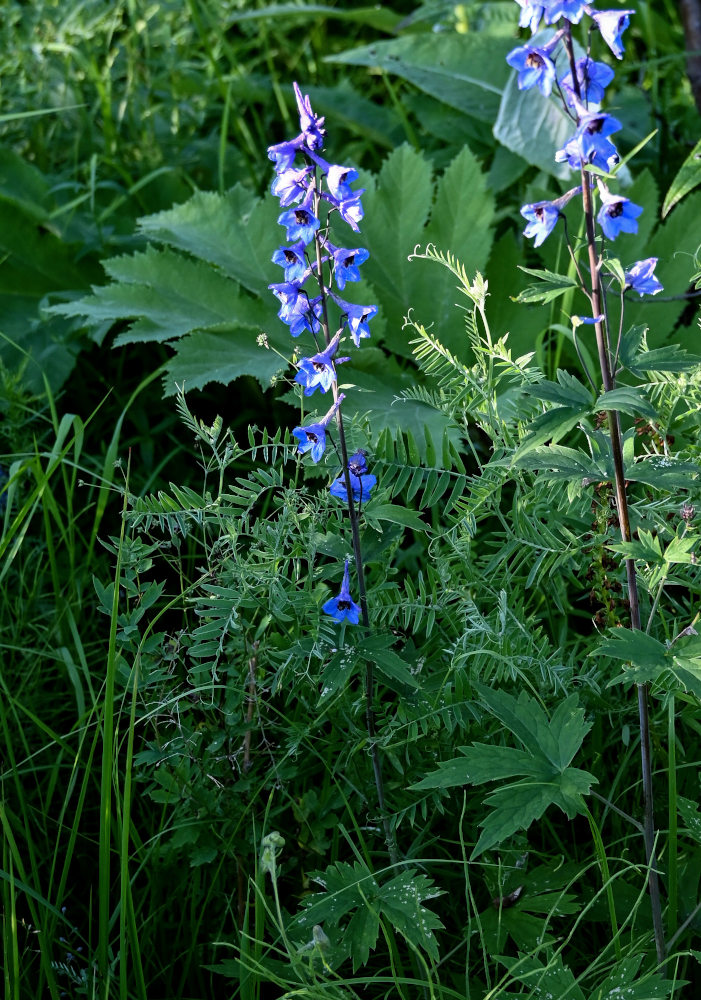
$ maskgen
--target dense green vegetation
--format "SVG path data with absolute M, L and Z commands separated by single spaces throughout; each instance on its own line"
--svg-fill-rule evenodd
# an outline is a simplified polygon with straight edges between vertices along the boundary
M 655 255 L 664 295 L 628 299 L 616 399 L 590 392 L 579 363 L 596 371 L 594 340 L 567 321 L 588 307 L 574 280 L 543 302 L 532 272 L 574 272 L 558 235 L 536 249 L 522 235 L 521 205 L 562 194 L 572 183 L 552 158 L 568 127 L 517 87 L 504 56 L 520 42 L 513 1 L 374 5 L 247 2 L 243 0 L 6 0 L 0 31 L 0 795 L 3 982 L 7 999 L 71 996 L 146 1000 L 382 997 L 689 1000 L 698 994 L 701 916 L 699 521 L 701 450 L 699 116 L 686 74 L 684 29 L 673 0 L 636 3 L 621 64 L 598 51 L 617 71 L 605 100 L 622 124 L 621 151 L 639 150 L 621 174 L 627 196 L 645 208 L 638 230 L 615 245 L 625 263 Z M 298 460 L 291 429 L 312 411 L 289 376 L 293 345 L 267 284 L 280 279 L 270 257 L 281 241 L 267 147 L 296 133 L 295 79 L 327 122 L 327 157 L 358 166 L 365 214 L 358 243 L 371 252 L 353 297 L 379 306 L 371 337 L 343 370 L 350 447 L 370 454 L 379 489 L 360 518 L 371 630 L 336 624 L 320 608 L 337 591 L 351 546 L 343 514 L 325 489 L 338 464 L 332 454 L 313 466 Z M 638 692 L 648 699 L 665 956 L 657 955 L 644 842 Z M 621 543 L 607 426 L 614 411 L 622 422 L 633 540 Z M 642 629 L 631 628 L 624 557 L 638 569 Z M 584 236 L 573 205 L 566 212 L 575 240 Z M 374 760 L 381 761 L 385 803 L 379 805 Z M 375 709 L 374 733 L 367 728 L 368 689 Z

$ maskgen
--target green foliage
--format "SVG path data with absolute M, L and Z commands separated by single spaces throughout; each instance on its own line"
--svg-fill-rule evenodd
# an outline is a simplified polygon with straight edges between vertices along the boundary
M 539 819 L 550 804 L 558 805 L 570 819 L 585 809 L 583 796 L 587 795 L 596 779 L 589 773 L 569 766 L 592 724 L 586 722 L 575 694 L 560 704 L 550 720 L 534 699 L 522 692 L 517 699 L 505 692 L 477 687 L 481 702 L 521 743 L 523 750 L 477 743 L 461 748 L 462 757 L 441 764 L 439 771 L 418 783 L 417 789 L 442 788 L 465 784 L 477 784 L 524 775 L 521 780 L 503 785 L 485 799 L 485 804 L 493 807 L 486 819 L 481 822 L 483 830 L 472 854 L 474 858 Z

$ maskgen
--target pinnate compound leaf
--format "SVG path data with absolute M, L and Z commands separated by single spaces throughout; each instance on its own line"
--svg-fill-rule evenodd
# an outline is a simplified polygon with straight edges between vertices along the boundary
M 597 648 L 595 655 L 607 655 L 613 658 L 629 662 L 636 666 L 654 670 L 666 668 L 665 660 L 666 647 L 656 639 L 641 630 L 621 628 L 615 628 L 610 634 Z

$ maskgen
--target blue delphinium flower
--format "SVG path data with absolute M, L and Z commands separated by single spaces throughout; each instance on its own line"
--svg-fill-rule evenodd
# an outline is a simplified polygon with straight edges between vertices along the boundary
M 298 150 L 303 146 L 303 137 L 301 134 L 296 139 L 269 146 L 268 149 L 268 158 L 274 162 L 276 172 L 280 173 L 291 168 L 296 157 Z
M 546 98 L 550 95 L 556 79 L 556 68 L 549 56 L 551 49 L 552 41 L 546 47 L 536 47 L 529 45 L 518 47 L 510 52 L 506 58 L 507 63 L 518 71 L 518 85 L 519 91 L 529 89 L 537 85 Z
M 336 206 L 342 218 L 355 232 L 359 232 L 359 223 L 363 217 L 363 208 L 360 199 L 365 189 L 362 189 L 354 193 L 349 198 L 339 201 Z
M 612 240 L 616 238 L 620 232 L 636 233 L 638 229 L 637 218 L 643 211 L 642 207 L 633 203 L 627 198 L 611 194 L 603 187 L 601 191 L 602 206 L 597 216 L 598 221 L 606 237 Z
M 523 232 L 526 237 L 535 237 L 534 247 L 539 247 L 553 230 L 561 214 L 561 211 L 574 195 L 581 192 L 581 185 L 571 189 L 559 198 L 549 202 L 545 201 L 524 205 L 520 210 L 521 213 L 530 223 Z
M 560 210 L 550 202 L 544 201 L 525 205 L 520 210 L 523 217 L 530 221 L 524 232 L 525 237 L 535 237 L 533 247 L 539 247 L 553 230 L 560 215 Z
M 340 593 L 335 597 L 327 601 L 322 607 L 322 611 L 330 616 L 339 623 L 346 620 L 351 624 L 359 624 L 361 610 L 360 606 L 353 601 L 350 592 L 348 560 L 346 560 L 343 578 Z
M 543 4 L 545 9 L 545 19 L 547 24 L 552 24 L 562 17 L 575 24 L 579 23 L 583 15 L 586 4 L 586 0 L 543 0 Z
M 344 398 L 344 394 L 339 394 L 338 398 L 322 420 L 304 427 L 295 427 L 292 433 L 298 440 L 298 454 L 311 453 L 312 460 L 316 463 L 320 460 L 324 453 L 326 445 L 326 428 L 335 415 Z
M 366 452 L 362 449 L 358 449 L 350 458 L 348 462 L 348 469 L 356 476 L 361 476 L 367 472 Z
M 303 198 L 307 192 L 310 170 L 309 166 L 299 169 L 289 167 L 278 172 L 271 185 L 271 193 L 280 199 L 281 207 L 289 206 Z
M 324 117 L 317 116 L 312 109 L 309 96 L 303 96 L 296 81 L 293 86 L 299 114 L 304 144 L 310 150 L 322 149 L 325 135 L 324 122 Z
M 370 496 L 371 491 L 376 484 L 377 480 L 375 476 L 371 474 L 363 474 L 357 475 L 349 470 L 349 475 L 353 500 L 357 503 L 361 503 L 367 500 Z M 330 486 L 329 491 L 331 495 L 348 503 L 348 497 L 345 476 L 341 475 Z
M 340 330 L 330 342 L 326 349 L 308 358 L 302 358 L 298 364 L 298 370 L 295 381 L 304 387 L 304 395 L 308 396 L 313 394 L 318 387 L 323 393 L 328 390 L 336 378 L 335 365 L 349 361 L 350 357 L 335 358 L 334 356 L 340 342 L 341 332 Z
M 330 247 L 327 243 L 327 249 L 331 250 L 332 257 L 334 264 L 334 275 L 338 289 L 343 290 L 347 281 L 360 281 L 360 274 L 358 269 L 369 257 L 369 253 L 365 248 L 350 249 Z
M 588 57 L 584 57 L 576 61 L 576 75 L 582 102 L 599 104 L 603 99 L 606 87 L 610 84 L 615 75 L 613 69 L 604 63 L 597 62 Z M 575 91 L 574 81 L 571 72 L 561 78 L 560 83 L 566 101 L 569 106 L 574 106 L 573 98 Z
M 366 306 L 349 303 L 333 293 L 334 300 L 345 314 L 347 323 L 356 346 L 359 347 L 360 339 L 370 337 L 370 333 L 368 325 L 369 321 L 377 314 L 377 307 L 374 305 Z
M 290 283 L 299 281 L 301 285 L 308 268 L 304 253 L 305 244 L 301 241 L 299 242 L 289 247 L 281 246 L 275 252 L 272 257 L 272 262 L 284 268 L 285 278 L 285 283 Z
M 522 9 L 519 18 L 519 27 L 530 27 L 532 32 L 535 33 L 539 25 L 544 12 L 544 7 L 542 3 L 537 3 L 532 0 L 517 0 L 517 2 Z
M 305 245 L 309 244 L 314 238 L 314 234 L 320 227 L 320 221 L 311 210 L 311 203 L 313 195 L 313 187 L 310 187 L 303 203 L 296 207 L 291 208 L 278 217 L 278 223 L 286 228 L 286 237 L 289 242 L 300 241 Z
M 623 57 L 624 49 L 621 39 L 623 33 L 629 24 L 629 16 L 635 12 L 631 9 L 622 11 L 614 10 L 597 12 L 588 7 L 587 11 L 590 15 L 599 29 L 604 40 L 618 60 Z
M 636 262 L 629 270 L 625 272 L 625 281 L 626 287 L 638 292 L 641 297 L 645 294 L 650 294 L 654 295 L 663 290 L 663 286 L 654 274 L 658 258 L 654 257 L 648 259 Z
M 353 197 L 353 192 L 350 186 L 351 182 L 357 179 L 358 175 L 357 171 L 347 166 L 335 165 L 328 166 L 327 181 L 327 185 L 332 196 L 338 201 L 345 200 Z
M 582 165 L 591 164 L 602 170 L 610 171 L 619 159 L 618 152 L 608 136 L 621 129 L 621 124 L 612 116 L 603 113 L 599 114 L 584 113 L 580 117 L 580 122 L 576 132 L 555 155 L 556 162 L 567 162 L 572 168 L 579 169 Z M 577 105 L 577 98 L 572 94 L 573 104 Z

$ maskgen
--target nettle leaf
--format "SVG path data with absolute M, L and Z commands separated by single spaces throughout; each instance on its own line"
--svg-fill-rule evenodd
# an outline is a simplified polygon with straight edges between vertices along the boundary
M 260 300 L 242 292 L 237 284 L 203 262 L 194 261 L 174 252 L 149 246 L 144 252 L 112 259 L 105 262 L 105 270 L 115 281 L 110 285 L 93 287 L 93 295 L 52 307 L 52 313 L 83 317 L 92 325 L 135 319 L 128 329 L 117 337 L 115 344 L 170 341 L 197 330 L 236 326 L 259 328 L 269 314 Z
M 402 77 L 433 97 L 485 123 L 492 123 L 500 106 L 502 91 L 510 72 L 504 59 L 513 45 L 512 39 L 494 37 L 485 32 L 465 34 L 445 33 L 409 34 L 394 40 L 382 41 L 327 57 L 326 61 L 359 66 L 378 67 L 389 73 Z
M 268 286 L 280 272 L 271 261 L 271 241 L 278 230 L 277 221 L 280 211 L 279 203 L 272 197 L 260 199 L 242 185 L 238 184 L 224 195 L 212 192 L 198 192 L 184 204 L 139 220 L 140 231 L 151 239 L 168 245 L 216 266 L 247 289 L 265 299 L 269 296 Z
M 693 483 L 695 478 L 701 471 L 701 467 L 695 463 L 677 460 L 661 455 L 652 455 L 636 462 L 625 462 L 625 474 L 627 479 L 672 492 L 679 489 L 688 489 Z
M 673 181 L 665 197 L 662 209 L 662 218 L 664 219 L 676 204 L 695 187 L 701 183 L 701 139 L 699 141 L 684 162 Z
M 557 805 L 570 819 L 585 809 L 584 798 L 596 780 L 590 773 L 569 766 L 591 726 L 578 704 L 578 695 L 572 695 L 559 705 L 550 719 L 536 700 L 522 691 L 517 698 L 505 692 L 476 685 L 478 693 L 486 707 L 522 744 L 523 750 L 475 743 L 461 749 L 462 757 L 441 764 L 438 770 L 413 787 L 418 790 L 467 784 L 478 784 L 522 775 L 521 780 L 504 785 L 486 797 L 485 802 L 492 809 L 480 825 L 484 828 L 471 855 L 472 859 L 539 819 L 550 805 Z
M 274 375 L 282 370 L 283 364 L 278 354 L 271 350 L 264 350 L 257 342 L 255 332 L 250 329 L 231 328 L 214 332 L 196 332 L 178 342 L 174 356 L 169 360 L 163 380 L 164 397 L 174 395 L 177 391 L 177 385 L 184 385 L 186 390 L 199 389 L 212 382 L 228 385 L 238 377 L 246 375 L 256 378 L 263 389 L 269 388 Z
M 412 869 L 408 869 L 381 886 L 363 862 L 355 861 L 352 865 L 340 861 L 314 876 L 314 880 L 324 887 L 324 892 L 312 896 L 303 902 L 304 909 L 296 919 L 297 926 L 306 929 L 326 921 L 334 928 L 345 922 L 343 937 L 343 951 L 352 957 L 354 971 L 366 963 L 378 939 L 380 916 L 386 917 L 398 931 L 413 944 L 424 949 L 434 960 L 438 960 L 438 946 L 432 931 L 444 927 L 438 917 L 422 905 L 423 900 L 439 897 L 443 892 L 434 888 L 432 880 Z
M 592 655 L 608 655 L 615 659 L 625 660 L 637 666 L 650 670 L 665 669 L 665 661 L 666 647 L 660 642 L 641 630 L 634 630 L 623 628 L 617 628 L 610 633 L 609 637 L 600 644 Z

